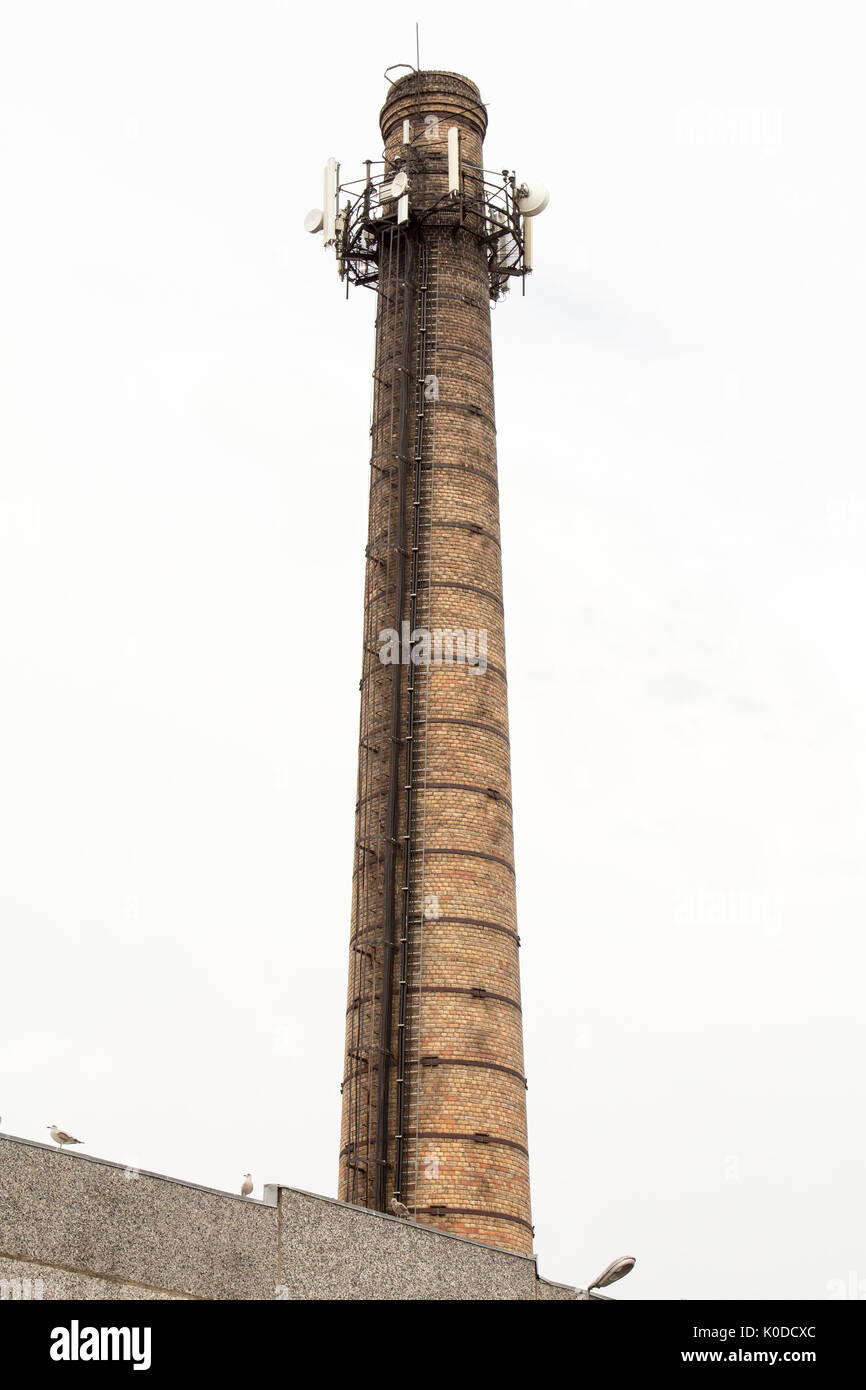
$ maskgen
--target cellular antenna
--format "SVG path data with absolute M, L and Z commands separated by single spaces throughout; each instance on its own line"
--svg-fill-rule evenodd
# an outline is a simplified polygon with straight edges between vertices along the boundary
M 384 160 L 365 160 L 366 177 L 341 182 L 339 161 L 330 157 L 324 171 L 322 208 L 311 208 L 303 223 L 310 234 L 322 233 L 322 245 L 334 253 L 341 280 L 378 289 L 381 267 L 387 257 L 393 229 L 411 225 L 413 240 L 426 234 L 426 227 L 454 223 L 485 249 L 489 298 L 494 302 L 506 296 L 515 278 L 524 282 L 534 268 L 533 219 L 546 209 L 551 194 L 542 182 L 519 181 L 507 167 L 496 173 L 479 164 L 473 145 L 487 122 L 486 107 L 473 87 L 476 115 L 471 119 L 451 91 L 444 92 L 447 121 L 419 106 L 419 94 L 431 95 L 443 74 L 425 74 L 408 64 L 396 64 L 384 70 L 391 89 L 388 101 L 400 92 L 400 118 L 390 130 Z M 420 25 L 416 22 L 416 59 L 420 64 Z M 409 70 L 399 77 L 390 76 L 401 69 Z

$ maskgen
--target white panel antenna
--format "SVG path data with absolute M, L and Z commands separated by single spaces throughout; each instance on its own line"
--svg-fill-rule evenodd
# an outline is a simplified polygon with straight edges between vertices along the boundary
M 325 247 L 334 244 L 336 238 L 336 222 L 338 211 L 338 196 L 339 164 L 332 156 L 326 164 L 324 174 L 323 209 L 323 223 L 324 243 Z
M 525 217 L 523 221 L 523 256 L 524 268 L 528 271 L 532 271 L 533 267 L 533 222 L 531 218 Z
M 448 184 L 450 197 L 455 200 L 459 195 L 461 187 L 460 180 L 460 131 L 458 127 L 451 126 L 448 131 L 447 144 L 448 148 Z
M 506 263 L 509 238 L 507 231 L 508 222 L 505 213 L 490 202 L 488 206 L 488 218 L 492 231 L 500 233 L 497 238 L 496 262 L 501 265 Z

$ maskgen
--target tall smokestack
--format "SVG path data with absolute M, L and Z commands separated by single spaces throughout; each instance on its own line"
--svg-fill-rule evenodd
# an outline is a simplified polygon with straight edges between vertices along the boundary
M 324 214 L 311 213 L 307 226 L 334 244 L 342 276 L 377 291 L 374 392 L 355 843 L 339 1194 L 346 1201 L 387 1211 L 395 1198 L 420 1222 L 525 1254 L 532 1246 L 516 903 L 490 313 L 490 304 L 525 274 L 525 219 L 546 204 L 545 191 L 517 184 L 513 174 L 484 172 L 482 146 L 488 117 L 475 84 L 448 72 L 414 72 L 392 83 L 380 117 L 385 159 L 357 183 L 339 184 L 338 166 L 329 160 Z

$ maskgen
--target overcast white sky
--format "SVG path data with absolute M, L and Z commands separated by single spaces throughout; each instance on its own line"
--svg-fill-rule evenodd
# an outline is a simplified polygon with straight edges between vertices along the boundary
M 3 943 L 0 1110 L 3 1131 L 43 1140 L 52 1120 L 81 1134 L 95 1154 L 234 1191 L 242 1176 L 335 1193 L 355 787 L 373 300 L 359 291 L 346 304 L 333 262 L 301 227 L 331 153 L 348 169 L 381 152 L 377 121 L 387 64 L 414 60 L 414 19 L 421 19 L 422 65 L 464 71 L 490 104 L 486 162 L 550 184 L 529 289 L 494 312 L 518 880 L 536 1247 L 545 1276 L 584 1284 L 617 1254 L 639 1257 L 620 1298 L 822 1297 L 866 1272 L 863 997 L 866 795 L 864 264 L 862 12 L 855 4 L 740 3 L 436 4 L 306 7 L 266 0 L 39 3 L 4 5 L 0 27 L 0 392 L 0 897 Z

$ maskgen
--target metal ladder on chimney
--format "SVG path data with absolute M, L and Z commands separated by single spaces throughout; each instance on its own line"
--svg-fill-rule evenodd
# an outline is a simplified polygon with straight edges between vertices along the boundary
M 377 292 L 377 338 L 371 430 L 371 484 L 365 588 L 365 610 L 359 738 L 357 824 L 352 913 L 352 969 L 347 1024 L 347 1074 L 342 1085 L 351 1087 L 347 1139 L 342 1157 L 345 1168 L 345 1199 L 360 1205 L 373 1206 L 380 1195 L 388 1139 L 379 1133 L 378 1096 L 381 1073 L 387 1072 L 389 1059 L 382 1055 L 382 1008 L 390 1008 L 390 998 L 384 999 L 386 976 L 388 917 L 394 912 L 393 891 L 388 879 L 399 846 L 388 828 L 393 812 L 389 790 L 400 760 L 400 747 L 391 730 L 395 681 L 400 681 L 400 668 L 383 664 L 379 658 L 378 634 L 387 627 L 400 629 L 402 600 L 397 577 L 405 537 L 401 508 L 408 462 L 399 456 L 398 440 L 406 434 L 405 348 L 408 342 L 404 288 L 408 270 L 408 246 L 405 236 L 393 227 L 384 232 L 380 244 Z
M 403 885 L 405 905 L 401 928 L 401 972 L 399 997 L 395 1156 L 395 1187 L 397 1197 L 413 1210 L 418 1202 L 421 1067 L 420 1063 L 423 1014 L 423 944 L 425 913 L 429 911 L 425 893 L 425 842 L 429 665 L 410 666 L 406 719 L 411 757 L 407 755 L 405 784 Z M 416 314 L 417 344 L 413 366 L 416 386 L 411 531 L 412 547 L 410 618 L 413 628 L 431 628 L 432 528 L 434 469 L 435 402 L 439 393 L 436 366 L 438 246 L 420 242 L 417 269 L 418 292 Z

